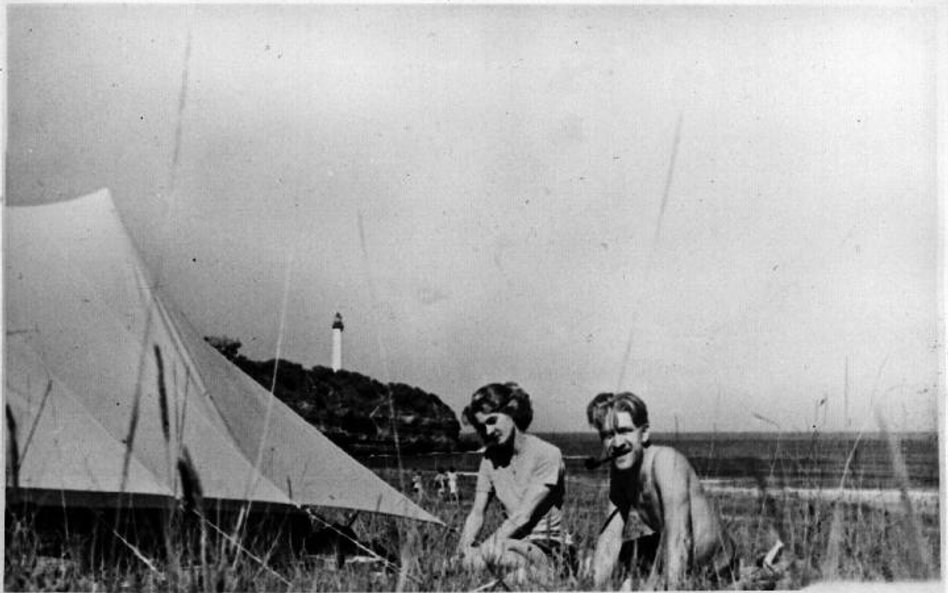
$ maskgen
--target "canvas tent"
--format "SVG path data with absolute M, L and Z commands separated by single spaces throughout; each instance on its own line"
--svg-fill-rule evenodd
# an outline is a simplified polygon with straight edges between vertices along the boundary
M 129 495 L 141 505 L 182 494 L 176 464 L 185 447 L 199 476 L 205 499 L 238 504 L 245 500 L 276 505 L 315 505 L 377 512 L 441 523 L 352 458 L 210 347 L 164 294 L 143 263 L 106 189 L 85 197 L 49 205 L 4 208 L 4 251 L 6 455 L 7 496 L 69 505 L 114 500 L 117 494 Z

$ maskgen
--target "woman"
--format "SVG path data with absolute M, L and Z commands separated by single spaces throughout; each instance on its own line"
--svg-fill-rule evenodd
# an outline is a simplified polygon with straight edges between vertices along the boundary
M 556 564 L 568 567 L 574 557 L 571 537 L 564 529 L 561 512 L 565 489 L 565 468 L 560 449 L 526 432 L 532 420 L 533 414 L 529 396 L 517 383 L 493 383 L 480 388 L 472 396 L 471 403 L 463 410 L 463 418 L 475 428 L 485 445 L 484 455 L 479 468 L 473 505 L 464 525 L 458 546 L 458 552 L 466 569 L 482 570 L 489 564 L 492 568 L 511 569 L 529 568 L 548 570 Z M 485 511 L 492 497 L 502 504 L 506 518 L 496 531 L 478 545 L 474 543 L 483 524 Z

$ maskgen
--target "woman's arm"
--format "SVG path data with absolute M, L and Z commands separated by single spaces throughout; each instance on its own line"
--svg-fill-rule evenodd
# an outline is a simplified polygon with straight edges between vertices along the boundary
M 521 501 L 520 505 L 516 511 L 508 517 L 482 545 L 490 547 L 499 543 L 506 539 L 519 539 L 525 535 L 524 528 L 529 524 L 531 519 L 550 494 L 552 488 L 545 484 L 535 484 L 530 486 Z
M 463 555 L 473 544 L 483 524 L 485 510 L 490 499 L 490 494 L 487 492 L 477 491 L 475 495 L 472 507 L 465 521 L 461 536 L 458 543 L 458 552 Z

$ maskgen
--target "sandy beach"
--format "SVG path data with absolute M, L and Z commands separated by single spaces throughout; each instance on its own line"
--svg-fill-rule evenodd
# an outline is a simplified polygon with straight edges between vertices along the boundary
M 826 501 L 839 501 L 852 504 L 863 503 L 894 512 L 902 511 L 906 508 L 902 498 L 902 493 L 899 489 L 807 488 L 786 487 L 782 488 L 770 488 L 769 493 L 775 497 L 787 496 L 804 499 L 820 499 Z M 935 490 L 911 489 L 905 493 L 914 511 L 926 514 L 938 514 L 939 492 Z M 752 496 L 758 496 L 759 490 L 755 488 L 725 485 L 719 480 L 702 480 L 703 486 L 712 493 Z
M 772 497 L 779 498 L 786 496 L 791 498 L 831 501 L 837 500 L 849 504 L 867 504 L 893 512 L 905 511 L 901 491 L 894 488 L 884 489 L 769 487 L 768 492 Z M 714 494 L 753 498 L 759 497 L 760 492 L 758 488 L 727 479 L 711 479 L 701 480 L 705 489 Z M 940 496 L 939 491 L 934 489 L 910 489 L 905 492 L 914 511 L 925 514 L 938 514 Z M 606 488 L 607 478 L 600 479 L 592 476 L 569 476 L 567 481 L 581 487 L 599 487 Z

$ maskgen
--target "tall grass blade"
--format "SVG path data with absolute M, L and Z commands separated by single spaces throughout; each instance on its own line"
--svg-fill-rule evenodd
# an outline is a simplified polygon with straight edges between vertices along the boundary
M 471 593 L 479 593 L 492 590 L 496 587 L 499 586 L 502 581 L 499 579 L 493 579 L 484 584 L 477 587 L 471 590 Z
M 15 492 L 19 490 L 19 475 L 21 458 L 17 441 L 17 424 L 11 408 L 8 403 L 5 407 L 6 423 L 8 439 L 10 472 L 11 485 Z
M 169 195 L 173 195 L 175 187 L 176 175 L 178 167 L 179 157 L 181 145 L 183 114 L 185 109 L 187 96 L 190 59 L 192 48 L 192 19 L 189 17 L 182 72 L 181 86 L 179 91 L 172 159 L 169 171 Z
M 176 419 L 177 433 L 177 446 L 179 450 L 183 446 L 183 442 L 185 430 L 186 415 L 191 383 L 190 371 L 190 367 L 185 366 L 185 375 L 181 407 Z
M 379 303 L 367 244 L 363 217 L 361 209 L 357 209 L 357 225 L 366 281 L 368 286 L 372 313 L 374 318 L 371 322 L 375 329 L 376 340 L 385 380 L 390 377 L 387 354 L 382 336 Z M 406 489 L 405 472 L 401 449 L 392 383 L 387 382 L 389 417 L 395 450 L 398 473 L 399 490 L 403 493 Z M 407 561 L 411 558 L 405 557 L 407 537 L 403 537 L 399 532 L 402 542 L 401 554 L 402 554 L 400 571 L 395 591 L 403 591 L 409 576 L 409 566 Z
M 172 464 L 172 459 L 169 409 L 163 361 L 160 348 L 156 343 L 153 348 L 156 361 L 157 375 L 157 385 L 160 415 L 160 423 L 165 446 L 166 468 L 168 479 L 172 482 L 171 491 L 176 497 L 177 491 L 177 484 L 171 468 Z M 169 564 L 172 568 L 171 573 L 171 582 L 176 584 L 178 575 L 178 568 L 173 548 L 172 541 L 171 525 L 175 514 L 175 501 L 173 497 L 168 500 L 165 511 L 166 517 L 163 528 L 167 556 Z
M 289 587 L 291 583 L 281 575 L 269 566 L 265 560 L 255 555 L 245 547 L 233 536 L 225 532 L 202 516 L 201 522 L 227 541 L 235 548 L 241 552 L 244 556 L 252 560 L 273 576 Z M 235 565 L 233 571 L 237 570 Z
M 171 440 L 170 429 L 170 419 L 167 392 L 164 375 L 164 367 L 160 347 L 156 344 L 154 348 L 157 370 L 157 381 L 160 415 L 162 434 L 165 441 L 166 445 L 170 445 Z
M 182 488 L 183 505 L 186 512 L 194 512 L 204 517 L 203 491 L 200 479 L 188 450 L 187 447 L 183 447 L 177 466 Z
M 142 390 L 141 383 L 145 358 L 144 354 L 139 358 L 138 378 L 133 396 L 133 401 L 129 424 L 129 428 L 124 442 L 126 446 L 122 466 L 118 502 L 115 524 L 120 527 L 123 521 L 123 505 L 122 500 L 127 488 L 128 477 L 134 448 L 134 443 L 140 412 L 140 402 Z M 146 341 L 150 325 L 152 307 L 149 306 L 146 323 Z M 115 540 L 113 540 L 111 555 L 115 555 Z
M 670 195 L 677 156 L 681 135 L 681 131 L 683 116 L 683 111 L 680 111 L 677 120 L 671 155 L 668 168 L 658 217 L 652 242 L 653 246 L 658 243 L 664 218 Z
M 21 458 L 25 456 L 27 453 L 36 429 L 41 418 L 45 407 L 51 393 L 53 385 L 51 380 L 49 379 L 37 413 L 23 446 L 21 453 Z
M 199 519 L 200 538 L 199 547 L 199 559 L 204 581 L 205 591 L 212 592 L 212 582 L 210 566 L 207 560 L 207 533 L 204 509 L 203 489 L 201 483 L 200 478 L 187 448 L 183 447 L 177 466 L 182 488 L 182 494 L 185 516 L 196 515 Z
M 637 313 L 633 312 L 633 319 L 630 327 L 625 349 L 620 366 L 620 370 L 616 386 L 616 390 L 617 392 L 621 391 L 625 381 L 625 376 L 632 350 Z
M 917 553 L 916 562 L 920 574 L 912 575 L 930 579 L 933 572 L 932 562 L 929 553 L 927 543 L 923 534 L 909 494 L 909 482 L 908 473 L 897 437 L 892 432 L 888 431 L 887 426 L 878 408 L 876 411 L 877 421 L 882 432 L 886 436 L 892 469 L 898 483 L 901 503 L 905 512 L 906 522 L 909 533 L 910 543 L 914 545 Z
M 827 547 L 825 555 L 821 564 L 821 572 L 823 580 L 837 580 L 839 577 L 840 553 L 842 538 L 842 501 L 835 501 L 828 539 Z
M 412 551 L 412 547 L 410 544 L 411 537 L 403 537 L 400 552 L 400 567 L 397 581 L 395 589 L 396 593 L 401 593 L 405 591 L 409 580 L 411 578 L 410 571 L 413 560 Z
M 123 458 L 123 462 L 120 485 L 120 493 L 125 493 L 127 486 L 127 482 L 131 459 L 133 453 L 135 436 L 136 434 L 140 411 L 140 399 L 141 389 L 137 387 L 130 416 L 129 427 L 125 440 L 126 450 Z
M 390 377 L 387 354 L 381 332 L 381 321 L 379 313 L 379 303 L 366 239 L 363 216 L 361 210 L 357 210 L 357 224 L 366 279 L 368 286 L 373 315 L 372 324 L 375 328 L 376 340 L 385 380 Z M 400 438 L 397 423 L 396 410 L 391 383 L 387 383 L 388 393 L 387 399 L 390 418 L 390 425 L 392 432 L 398 470 L 399 488 L 403 493 L 406 489 L 403 461 L 401 453 Z
M 651 286 L 651 281 L 657 249 L 660 242 L 661 232 L 673 182 L 676 162 L 680 143 L 683 117 L 683 110 L 680 110 L 678 116 L 672 143 L 672 149 L 666 173 L 665 183 L 662 194 L 654 231 L 646 261 L 645 276 L 639 286 Z M 633 307 L 633 314 L 625 351 L 620 366 L 616 391 L 621 391 L 624 384 L 628 365 L 632 355 L 633 341 L 637 319 L 636 307 Z M 633 297 L 633 301 L 640 301 L 642 297 L 637 295 Z
M 248 506 L 252 506 L 251 495 L 262 475 L 260 469 L 262 467 L 264 451 L 268 440 L 273 407 L 276 399 L 275 392 L 277 382 L 282 345 L 285 337 L 285 326 L 294 257 L 292 249 L 288 254 L 284 280 L 279 329 L 274 362 L 273 376 L 263 422 L 262 433 L 258 444 L 256 458 L 247 485 L 245 496 Z
M 140 401 L 142 393 L 147 356 L 147 345 L 150 341 L 150 335 L 152 331 L 152 322 L 157 304 L 153 292 L 154 288 L 146 283 L 146 279 L 136 275 L 136 280 L 140 294 L 147 296 L 146 313 L 144 323 L 144 332 L 141 339 L 141 347 L 137 370 L 128 432 L 125 441 L 126 446 L 121 475 L 119 498 L 120 502 L 126 489 L 129 469 L 134 446 L 134 442 L 139 416 Z M 118 510 L 121 511 L 121 502 Z
M 752 470 L 757 486 L 760 503 L 759 514 L 761 519 L 759 525 L 766 525 L 766 530 L 776 541 L 771 546 L 771 551 L 779 545 L 781 548 L 788 539 L 787 534 L 780 519 L 780 514 L 777 507 L 777 503 L 768 485 L 767 478 L 774 478 L 780 441 L 780 436 L 778 432 L 773 458 L 768 476 L 764 476 L 756 464 Z
M 840 549 L 842 541 L 842 499 L 847 478 L 849 474 L 851 465 L 866 428 L 862 428 L 857 434 L 843 467 L 837 492 L 833 505 L 833 509 L 826 551 L 821 564 L 822 577 L 827 580 L 836 580 L 839 575 Z
M 180 452 L 184 447 L 184 433 L 185 421 L 188 415 L 188 397 L 191 391 L 191 370 L 189 366 L 184 366 L 184 384 L 183 393 L 180 398 L 175 398 L 175 445 L 174 450 Z M 179 411 L 177 400 L 181 399 L 181 405 Z M 177 386 L 177 371 L 175 374 L 175 383 Z
M 117 530 L 113 530 L 113 535 L 126 546 L 130 549 L 135 556 L 150 570 L 161 577 L 163 577 L 162 573 L 158 569 L 151 560 L 146 557 L 136 546 L 124 538 Z

